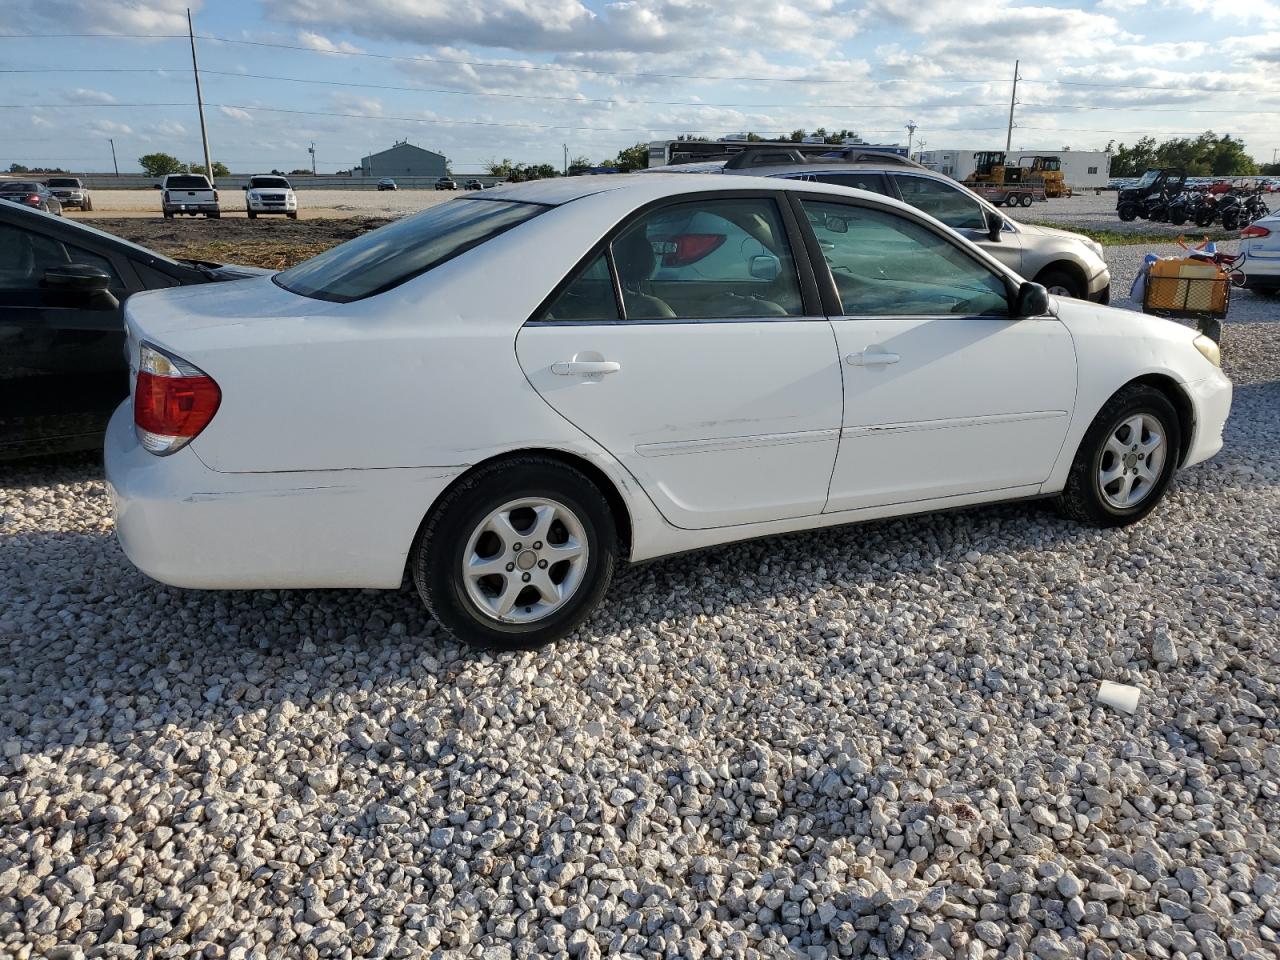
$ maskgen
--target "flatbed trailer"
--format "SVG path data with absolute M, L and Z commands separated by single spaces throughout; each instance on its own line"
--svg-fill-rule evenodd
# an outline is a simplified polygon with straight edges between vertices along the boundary
M 992 184 L 991 183 L 965 183 L 968 188 L 996 206 L 1016 206 L 1029 207 L 1033 203 L 1047 200 L 1045 189 L 1042 183 L 1022 184 Z

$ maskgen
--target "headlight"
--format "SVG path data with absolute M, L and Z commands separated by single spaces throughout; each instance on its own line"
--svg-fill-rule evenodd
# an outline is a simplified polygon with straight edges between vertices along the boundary
M 1221 355 L 1219 345 L 1207 336 L 1199 335 L 1194 339 L 1193 344 L 1200 353 L 1211 363 L 1217 367 L 1221 368 Z

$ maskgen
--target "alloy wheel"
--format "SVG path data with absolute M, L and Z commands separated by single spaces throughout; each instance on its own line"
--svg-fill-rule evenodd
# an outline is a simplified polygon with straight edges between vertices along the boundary
M 1113 429 L 1104 446 L 1097 472 L 1097 483 L 1103 499 L 1114 509 L 1127 510 L 1136 506 L 1146 499 L 1156 487 L 1161 477 L 1168 449 L 1164 429 L 1159 420 L 1147 413 L 1130 415 Z

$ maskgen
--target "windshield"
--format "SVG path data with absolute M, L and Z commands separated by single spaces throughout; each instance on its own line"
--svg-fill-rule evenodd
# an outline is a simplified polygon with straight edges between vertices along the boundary
M 77 179 L 71 178 L 51 178 L 47 181 L 47 185 L 51 187 L 79 187 L 80 183 Z
M 286 178 L 278 177 L 255 177 L 250 180 L 250 188 L 279 188 L 288 189 L 290 185 Z
M 538 204 L 475 198 L 458 198 L 365 234 L 322 253 L 275 276 L 275 283 L 299 295 L 340 302 L 347 302 L 382 293 L 546 211 L 548 207 Z
M 1146 171 L 1136 184 L 1137 187 L 1146 187 L 1151 185 L 1162 171 L 1153 169 Z
M 169 176 L 166 182 L 166 188 L 171 189 L 209 189 L 209 181 L 203 176 L 184 175 L 186 176 Z

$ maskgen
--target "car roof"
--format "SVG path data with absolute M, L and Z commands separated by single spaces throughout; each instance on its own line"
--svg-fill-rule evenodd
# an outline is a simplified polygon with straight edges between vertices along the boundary
M 494 200 L 508 200 L 556 206 L 591 196 L 610 194 L 632 206 L 685 194 L 740 190 L 801 191 L 830 194 L 846 198 L 854 195 L 882 206 L 891 206 L 918 215 L 918 210 L 882 194 L 841 186 L 800 180 L 741 175 L 737 172 L 718 176 L 696 177 L 671 173 L 637 173 L 630 174 L 567 177 L 510 184 L 484 191 L 484 196 L 460 202 L 488 202 Z
M 95 228 L 84 222 L 57 216 L 53 214 L 11 203 L 5 203 L 0 208 L 0 219 L 8 220 L 16 226 L 41 232 L 71 243 L 101 248 L 108 247 L 123 255 L 135 257 L 145 256 L 152 265 L 157 262 L 187 268 L 184 264 L 156 251 L 120 237 Z

